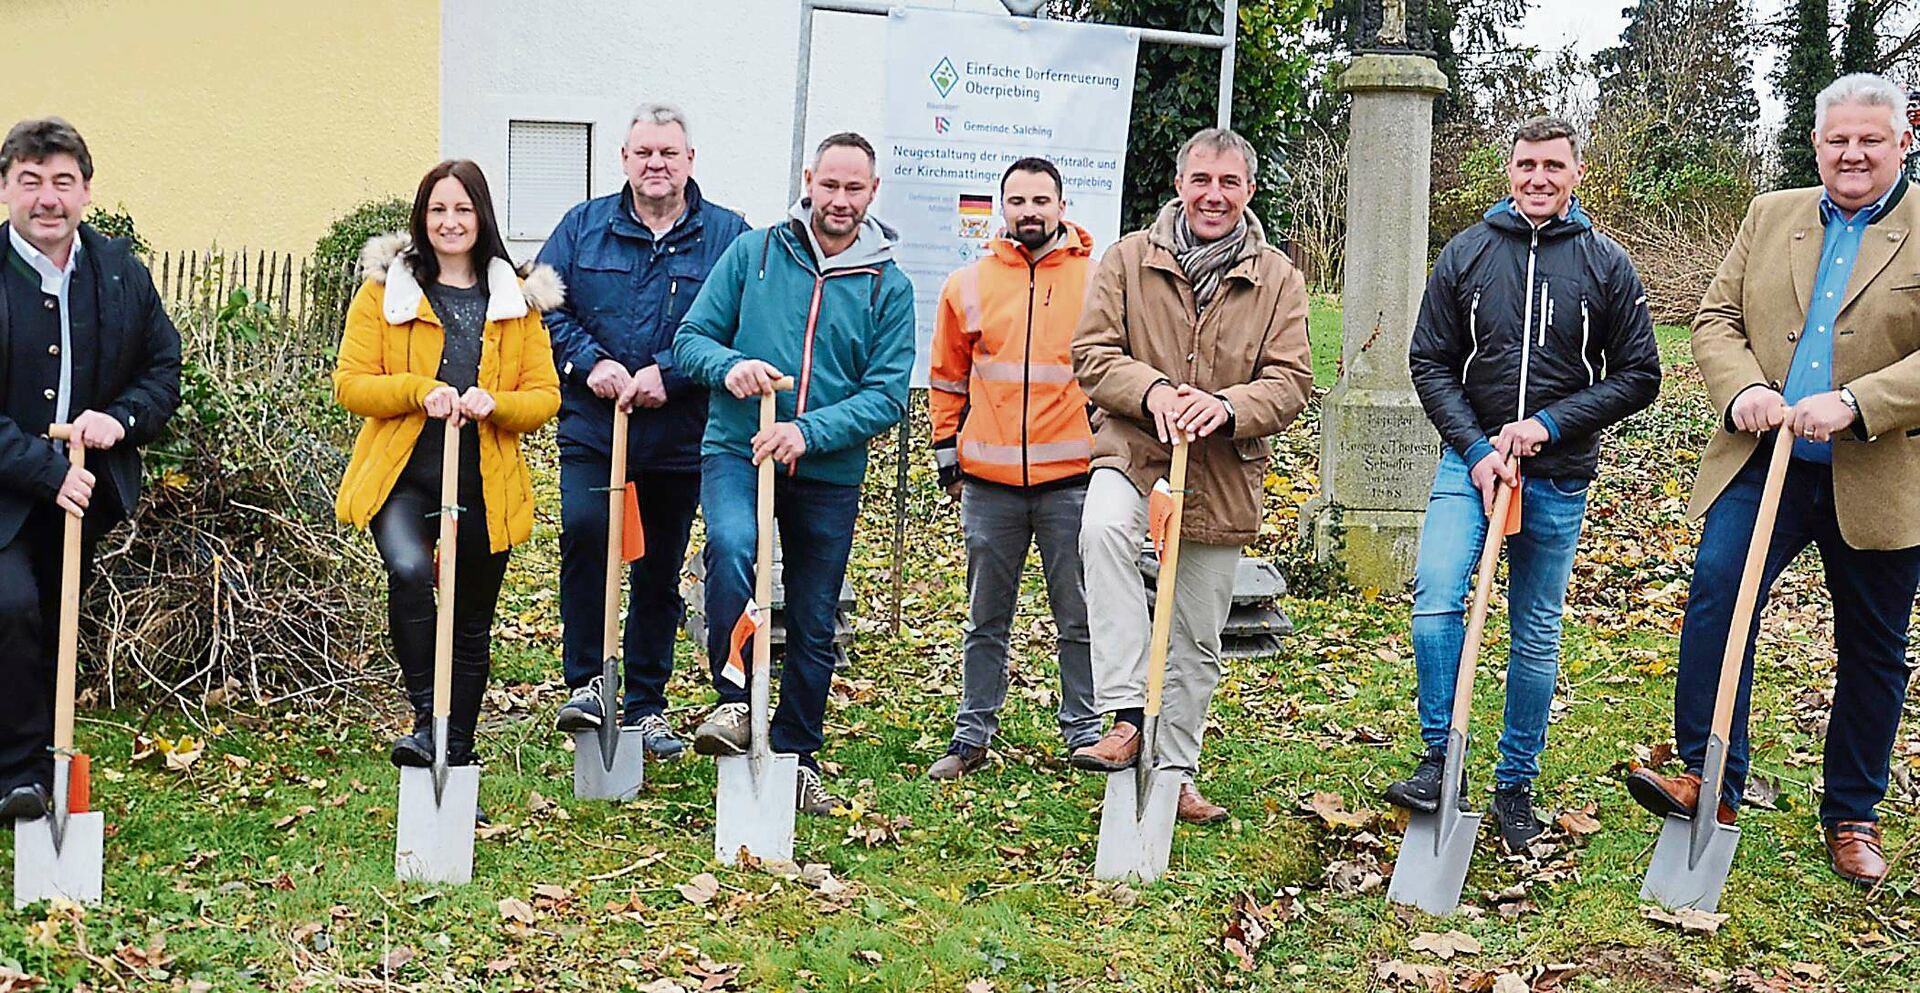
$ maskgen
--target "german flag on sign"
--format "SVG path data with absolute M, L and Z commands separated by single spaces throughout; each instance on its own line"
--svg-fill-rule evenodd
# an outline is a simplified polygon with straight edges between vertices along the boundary
M 988 195 L 970 195 L 964 194 L 959 196 L 959 212 L 964 215 L 991 215 L 993 211 L 993 198 Z

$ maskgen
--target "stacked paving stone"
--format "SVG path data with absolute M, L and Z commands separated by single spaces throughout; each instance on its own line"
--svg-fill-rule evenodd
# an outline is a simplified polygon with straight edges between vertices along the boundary
M 683 597 L 688 605 L 684 630 L 691 641 L 698 647 L 706 644 L 708 620 L 704 615 L 705 599 L 704 585 L 705 571 L 703 548 L 692 554 L 690 567 L 683 583 Z M 786 607 L 780 563 L 782 558 L 777 528 L 774 543 L 771 643 L 776 657 L 782 652 L 786 638 Z M 836 669 L 847 663 L 847 646 L 852 642 L 854 633 L 850 618 L 854 598 L 850 580 L 844 578 L 836 607 L 834 644 Z M 727 619 L 721 622 L 730 628 L 736 619 Z
M 1232 606 L 1223 634 L 1223 656 L 1231 658 L 1261 657 L 1279 653 L 1282 639 L 1293 632 L 1291 620 L 1278 608 L 1277 600 L 1288 592 L 1284 578 L 1272 561 L 1242 556 L 1237 565 Z M 1143 548 L 1137 563 L 1143 578 L 1150 613 L 1160 565 L 1149 542 Z

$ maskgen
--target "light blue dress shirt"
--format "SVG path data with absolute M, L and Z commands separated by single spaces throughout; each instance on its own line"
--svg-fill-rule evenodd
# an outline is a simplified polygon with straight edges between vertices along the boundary
M 1835 326 L 1867 227 L 1886 210 L 1887 202 L 1901 184 L 1896 182 L 1876 201 L 1849 217 L 1823 192 L 1819 207 L 1824 224 L 1824 241 L 1808 313 L 1785 383 L 1783 397 L 1790 406 L 1809 396 L 1834 390 L 1832 363 Z M 1795 439 L 1792 457 L 1824 464 L 1831 464 L 1831 443 Z

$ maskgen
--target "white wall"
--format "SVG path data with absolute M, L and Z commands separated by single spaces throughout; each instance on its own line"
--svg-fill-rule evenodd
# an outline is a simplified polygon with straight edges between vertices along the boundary
M 617 153 L 634 105 L 644 99 L 678 103 L 689 117 L 696 154 L 694 174 L 707 198 L 743 212 L 756 227 L 777 220 L 786 210 L 800 5 L 787 0 L 442 0 L 441 139 L 444 156 L 473 158 L 485 168 L 498 200 L 506 196 L 507 129 L 509 119 L 594 121 L 592 192 L 597 197 L 623 184 Z M 815 14 L 807 137 L 808 147 L 832 132 L 855 129 L 877 142 L 883 126 L 884 17 L 821 12 Z M 912 0 L 908 5 L 1004 13 L 1000 0 Z M 537 250 L 537 242 L 514 243 L 515 254 Z

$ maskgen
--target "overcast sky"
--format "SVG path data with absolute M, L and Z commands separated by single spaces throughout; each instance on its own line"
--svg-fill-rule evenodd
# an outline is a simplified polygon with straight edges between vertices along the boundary
M 1630 0 L 1534 0 L 1533 8 L 1514 39 L 1522 44 L 1538 46 L 1544 51 L 1554 51 L 1571 46 L 1584 55 L 1590 56 L 1600 49 L 1616 44 L 1627 21 L 1622 12 Z M 1770 127 L 1777 126 L 1784 118 L 1784 112 L 1773 96 L 1767 77 L 1777 54 L 1770 48 L 1763 52 L 1755 74 L 1755 84 L 1761 105 L 1763 122 Z M 1751 0 L 1758 22 L 1777 16 L 1786 0 Z

